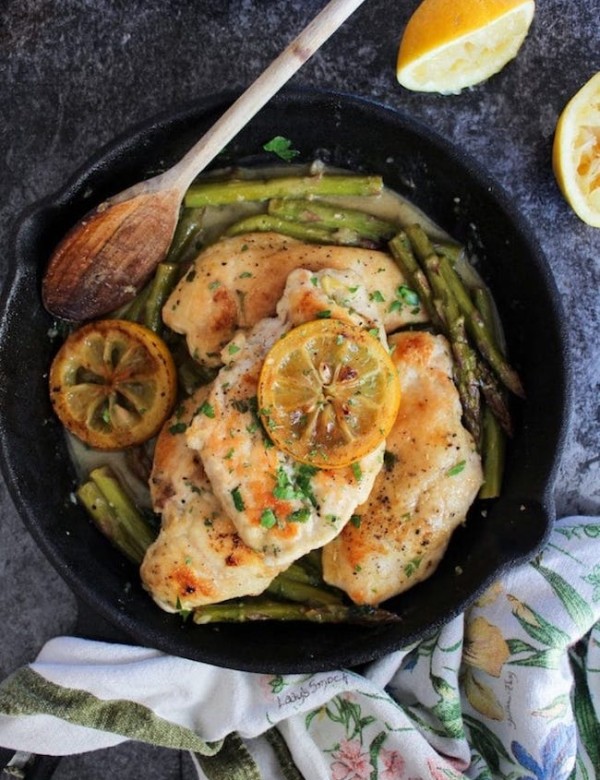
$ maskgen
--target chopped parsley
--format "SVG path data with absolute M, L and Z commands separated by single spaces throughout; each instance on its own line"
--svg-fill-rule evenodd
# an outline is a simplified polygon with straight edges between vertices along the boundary
M 235 509 L 240 512 L 245 510 L 245 504 L 240 492 L 239 487 L 237 487 L 231 490 L 231 494 Z
M 291 141 L 283 136 L 276 136 L 263 145 L 263 149 L 268 152 L 272 152 L 280 158 L 288 162 L 296 157 L 301 153 L 297 150 L 293 149 Z
M 276 484 L 273 490 L 274 497 L 281 500 L 292 500 L 302 498 L 302 494 L 298 491 L 283 467 L 279 467 L 276 473 Z
M 215 412 L 213 407 L 208 401 L 204 401 L 196 410 L 195 414 L 202 414 L 210 418 L 215 418 Z
M 316 467 L 305 464 L 301 464 L 296 474 L 296 483 L 298 486 L 304 497 L 308 499 L 313 506 L 317 505 L 316 499 L 312 490 L 311 479 L 318 471 Z
M 405 565 L 403 570 L 406 576 L 410 578 L 414 575 L 419 568 L 423 557 L 416 557 L 411 560 Z
M 278 521 L 274 512 L 271 508 L 266 508 L 262 513 L 260 518 L 260 522 L 261 526 L 268 529 L 274 527 Z
M 174 435 L 179 434 L 185 432 L 188 426 L 185 422 L 179 422 L 170 426 L 168 430 L 170 434 Z
M 352 514 L 350 518 L 350 522 L 355 528 L 359 528 L 362 520 L 361 515 L 357 514 Z
M 287 519 L 291 522 L 298 522 L 302 523 L 306 522 L 309 518 L 311 513 L 309 507 L 304 507 L 297 510 L 288 515 Z
M 276 484 L 273 490 L 274 497 L 280 500 L 300 500 L 304 501 L 308 500 L 315 507 L 317 503 L 312 490 L 311 479 L 317 471 L 316 468 L 306 464 L 301 464 L 291 478 L 281 466 L 276 473 Z
M 455 476 L 462 472 L 466 465 L 466 461 L 462 460 L 452 467 L 446 471 L 446 476 L 450 477 Z
M 420 301 L 416 292 L 406 285 L 400 285 L 396 290 L 396 299 L 389 305 L 389 312 L 400 311 L 406 306 L 411 307 L 411 313 L 416 314 L 420 311 Z

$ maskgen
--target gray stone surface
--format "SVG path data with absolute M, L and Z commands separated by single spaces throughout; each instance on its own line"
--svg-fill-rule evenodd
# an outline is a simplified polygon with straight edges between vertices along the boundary
M 3 0 L 0 4 L 0 246 L 0 281 L 4 279 L 11 260 L 8 239 L 11 223 L 23 208 L 56 188 L 98 147 L 129 126 L 181 103 L 218 90 L 242 88 L 253 80 L 303 25 L 324 5 L 323 0 Z M 527 218 L 548 259 L 564 303 L 574 364 L 573 424 L 556 483 L 558 513 L 598 513 L 600 506 L 598 406 L 600 371 L 599 324 L 600 232 L 581 223 L 561 198 L 552 175 L 550 156 L 555 120 L 567 100 L 600 67 L 599 0 L 547 0 L 539 2 L 533 27 L 517 59 L 487 83 L 454 97 L 408 93 L 395 81 L 395 59 L 400 34 L 417 1 L 369 0 L 301 71 L 292 83 L 339 89 L 379 100 L 422 119 L 478 159 L 509 193 Z M 0 678 L 31 660 L 47 638 L 74 629 L 76 600 L 37 549 L 16 514 L 5 486 L 0 482 Z M 54 776 L 61 780 L 110 776 L 124 778 L 186 776 L 185 766 L 174 753 L 127 744 L 119 749 L 62 760 Z

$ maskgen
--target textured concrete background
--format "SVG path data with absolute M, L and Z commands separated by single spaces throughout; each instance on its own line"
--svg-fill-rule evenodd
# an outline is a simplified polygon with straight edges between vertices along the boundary
M 8 240 L 10 225 L 23 208 L 56 188 L 98 147 L 129 126 L 156 113 L 211 92 L 242 88 L 251 82 L 325 3 L 321 0 L 4 0 L 0 4 L 0 246 L 0 280 L 4 280 L 10 259 Z M 600 281 L 600 233 L 577 220 L 559 195 L 549 163 L 555 120 L 568 99 L 600 66 L 599 0 L 545 0 L 538 4 L 535 21 L 519 57 L 489 82 L 455 97 L 407 93 L 395 81 L 395 59 L 399 37 L 417 1 L 369 0 L 297 75 L 293 84 L 335 88 L 373 98 L 412 113 L 469 152 L 499 180 L 526 216 L 552 267 L 568 318 L 575 373 L 573 425 L 555 488 L 559 513 L 597 513 L 600 509 L 600 437 L 598 429 Z M 4 483 L 0 483 L 0 678 L 33 658 L 46 639 L 73 629 L 76 613 L 75 599 L 40 553 L 17 517 Z M 161 778 L 189 776 L 189 765 L 175 753 L 127 744 L 114 750 L 65 759 L 59 765 L 54 778 Z M 24 414 L 28 389 L 23 388 Z

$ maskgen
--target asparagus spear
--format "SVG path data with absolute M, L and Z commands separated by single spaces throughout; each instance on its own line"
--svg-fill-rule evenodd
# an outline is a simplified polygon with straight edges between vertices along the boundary
M 398 622 L 400 619 L 398 615 L 378 608 L 338 604 L 318 606 L 309 606 L 297 603 L 290 603 L 262 598 L 225 602 L 194 608 L 193 621 L 198 624 L 221 622 L 240 622 L 266 620 L 289 620 L 323 623 L 349 623 L 360 624 Z
M 456 302 L 449 296 L 445 296 L 444 306 L 451 346 L 457 367 L 456 374 L 457 386 L 462 403 L 466 426 L 471 433 L 476 443 L 481 441 L 481 396 L 477 374 L 477 357 L 467 340 L 464 318 L 460 315 Z
M 354 209 L 348 209 L 315 200 L 299 199 L 273 199 L 269 201 L 268 210 L 269 214 L 288 220 L 308 224 L 330 230 L 347 232 L 351 236 L 356 236 L 356 242 L 363 241 L 368 241 L 376 243 L 392 238 L 397 230 L 396 226 L 364 212 Z
M 152 282 L 148 282 L 142 289 L 132 300 L 113 313 L 112 316 L 119 319 L 124 319 L 129 321 L 138 322 L 143 318 L 143 311 L 150 292 Z
M 408 237 L 404 231 L 399 231 L 389 243 L 390 252 L 404 275 L 417 293 L 435 327 L 445 332 L 445 324 L 438 306 L 436 305 L 434 295 L 428 280 L 425 274 L 415 259 Z
M 303 559 L 300 560 L 291 564 L 284 572 L 287 579 L 317 587 L 323 586 L 323 580 L 321 575 L 309 565 L 305 564 Z
M 523 395 L 522 387 L 517 374 L 508 364 L 498 347 L 495 336 L 486 325 L 471 299 L 468 291 L 447 257 L 436 255 L 428 238 L 419 225 L 413 225 L 406 229 L 407 234 L 418 258 L 424 263 L 428 258 L 436 257 L 438 262 L 435 266 L 441 279 L 439 281 L 440 289 L 445 290 L 447 295 L 454 297 L 465 319 L 465 325 L 479 352 L 500 379 L 504 377 L 505 385 L 518 394 Z M 497 386 L 490 375 L 485 364 L 478 359 L 478 373 L 481 386 L 485 396 L 490 399 L 490 404 L 506 429 L 510 430 L 510 417 L 505 402 L 497 391 Z
M 278 177 L 271 179 L 244 179 L 221 181 L 206 180 L 193 184 L 188 190 L 184 199 L 184 207 L 193 208 L 210 205 L 221 205 L 235 203 L 242 201 L 264 201 L 276 198 L 303 198 L 311 196 L 378 195 L 383 191 L 383 182 L 380 176 L 342 175 L 328 175 Z
M 155 538 L 154 530 L 126 493 L 110 468 L 105 466 L 91 470 L 90 479 L 79 487 L 77 496 L 103 534 L 127 557 L 135 563 L 141 563 L 147 549 Z
M 483 499 L 497 498 L 500 494 L 504 468 L 506 438 L 498 420 L 489 407 L 485 407 L 483 416 L 482 429 L 482 459 L 484 480 L 479 492 L 479 497 Z
M 267 588 L 267 592 L 274 596 L 288 601 L 301 603 L 313 606 L 320 606 L 338 604 L 342 603 L 342 595 L 326 589 L 298 581 L 286 576 L 285 570 L 275 578 Z
M 226 230 L 225 235 L 234 236 L 256 231 L 263 232 L 276 232 L 307 242 L 326 244 L 336 243 L 333 231 L 319 227 L 290 221 L 266 214 L 260 214 L 245 218 L 233 224 Z
M 393 256 L 406 276 L 411 280 L 433 323 L 449 339 L 456 365 L 456 381 L 463 408 L 465 423 L 475 439 L 479 442 L 480 430 L 480 395 L 475 371 L 476 357 L 466 338 L 463 319 L 459 315 L 456 305 L 449 296 L 439 273 L 437 256 L 428 242 L 424 243 L 418 234 L 420 254 L 424 262 L 421 268 L 413 253 L 407 230 L 396 235 L 389 244 Z
M 493 333 L 487 325 L 472 300 L 460 277 L 446 257 L 440 257 L 440 264 L 441 273 L 449 289 L 455 297 L 464 316 L 468 331 L 479 350 L 503 384 L 517 396 L 524 397 L 524 390 L 517 372 L 509 365 L 498 347 Z
M 492 411 L 489 405 L 484 408 L 482 431 L 482 453 L 484 480 L 478 496 L 483 499 L 495 498 L 500 495 L 504 468 L 506 438 L 500 420 Z M 495 332 L 496 326 L 496 320 L 490 295 L 483 287 L 474 290 L 473 295 L 476 306 L 488 327 Z M 499 341 L 498 334 L 496 333 L 497 340 Z M 498 392 L 502 395 L 500 388 Z
M 162 308 L 165 302 L 172 290 L 178 277 L 179 268 L 176 264 L 163 262 L 158 265 L 149 290 L 148 295 L 143 308 L 143 324 L 158 334 L 162 328 Z
M 169 251 L 165 260 L 166 263 L 178 263 L 187 255 L 188 251 L 193 247 L 202 227 L 202 220 L 204 213 L 204 208 L 191 208 L 182 210 Z

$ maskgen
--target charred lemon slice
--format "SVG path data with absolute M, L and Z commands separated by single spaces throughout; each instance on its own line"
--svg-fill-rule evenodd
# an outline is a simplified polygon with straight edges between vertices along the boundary
M 349 465 L 373 451 L 387 436 L 396 418 L 400 399 L 399 379 L 389 353 L 377 338 L 362 328 L 340 320 L 324 319 L 309 322 L 293 329 L 275 343 L 266 356 L 259 379 L 258 394 L 259 412 L 264 425 L 274 444 L 300 462 L 323 468 L 337 468 Z
M 165 343 L 152 331 L 136 323 L 120 320 L 98 320 L 85 325 L 74 332 L 66 339 L 53 361 L 50 372 L 50 398 L 56 414 L 68 430 L 91 447 L 103 450 L 116 450 L 142 443 L 155 435 L 171 411 L 176 395 L 176 370 L 170 353 Z

